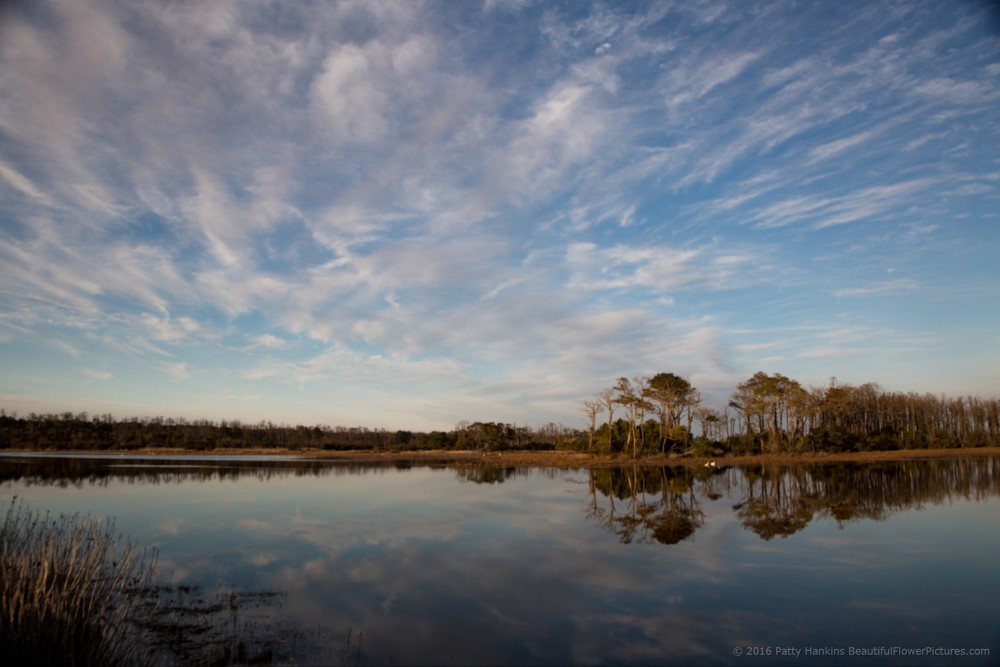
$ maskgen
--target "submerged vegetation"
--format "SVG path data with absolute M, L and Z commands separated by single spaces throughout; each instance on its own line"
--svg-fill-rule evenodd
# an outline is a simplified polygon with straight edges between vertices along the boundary
M 759 372 L 737 386 L 727 405 L 720 409 L 702 406 L 701 392 L 686 379 L 669 372 L 648 377 L 620 378 L 612 387 L 583 402 L 586 429 L 548 423 L 538 428 L 499 422 L 460 422 L 450 431 L 421 432 L 321 425 L 309 426 L 258 422 L 191 420 L 164 417 L 116 419 L 109 414 L 91 416 L 86 413 L 34 414 L 22 417 L 0 410 L 0 449 L 80 451 L 85 450 L 134 451 L 153 447 L 205 452 L 213 449 L 419 451 L 442 450 L 517 451 L 563 450 L 636 458 L 653 455 L 690 455 L 711 456 L 771 453 L 855 452 L 1000 446 L 1000 399 L 891 392 L 872 382 L 856 386 L 831 381 L 827 387 L 806 388 L 786 375 Z

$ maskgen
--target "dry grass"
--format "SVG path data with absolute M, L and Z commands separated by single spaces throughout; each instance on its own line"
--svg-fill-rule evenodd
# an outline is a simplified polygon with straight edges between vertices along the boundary
M 280 593 L 227 590 L 207 600 L 198 587 L 159 585 L 156 581 L 156 558 L 153 550 L 140 550 L 116 536 L 113 518 L 98 519 L 77 514 L 54 517 L 31 511 L 14 499 L 6 512 L 0 532 L 0 652 L 5 664 L 32 666 L 64 665 L 114 667 L 143 664 L 227 667 L 231 665 L 295 663 L 297 654 L 319 639 L 323 628 L 317 628 L 315 640 L 306 632 L 275 623 L 267 607 Z M 359 664 L 362 638 L 348 630 L 346 644 L 337 654 L 341 665 Z
M 26 509 L 23 504 L 12 501 L 0 530 L 0 652 L 8 664 L 31 665 L 132 665 L 142 661 L 142 648 L 133 623 L 140 597 L 134 592 L 149 589 L 155 569 L 155 554 L 122 542 L 115 533 L 112 518 L 100 520 L 78 515 L 42 516 Z

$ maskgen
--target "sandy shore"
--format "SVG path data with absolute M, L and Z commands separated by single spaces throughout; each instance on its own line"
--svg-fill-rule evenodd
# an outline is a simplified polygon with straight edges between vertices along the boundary
M 839 462 L 863 462 L 972 456 L 1000 456 L 1000 447 L 968 449 L 913 450 L 855 453 L 704 457 L 678 457 L 650 456 L 634 460 L 626 456 L 591 455 L 572 452 L 548 451 L 491 452 L 442 450 L 432 451 L 377 452 L 369 450 L 344 451 L 249 449 L 219 449 L 207 451 L 193 451 L 178 449 L 146 449 L 126 453 L 145 455 L 192 455 L 219 456 L 242 455 L 278 455 L 348 462 L 393 462 L 397 461 L 436 462 L 458 465 L 479 465 L 525 467 L 598 468 L 628 465 L 659 466 L 702 466 L 711 460 L 720 465 L 780 464 Z M 120 454 L 121 452 L 99 451 L 86 454 Z M 81 454 L 85 452 L 64 452 L 68 454 Z M 48 451 L 53 455 L 60 452 Z

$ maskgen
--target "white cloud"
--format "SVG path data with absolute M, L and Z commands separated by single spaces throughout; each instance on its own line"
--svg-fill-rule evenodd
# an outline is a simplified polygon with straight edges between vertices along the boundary
M 826 143 L 815 147 L 809 153 L 809 157 L 813 160 L 819 160 L 826 159 L 839 154 L 857 145 L 863 144 L 871 139 L 877 133 L 875 130 L 858 133 L 852 136 Z
M 389 100 L 386 92 L 377 86 L 377 72 L 370 72 L 369 56 L 362 49 L 349 44 L 338 47 L 326 58 L 323 73 L 314 86 L 314 94 L 320 107 L 323 124 L 321 131 L 327 128 L 335 140 L 357 139 L 362 140 L 373 140 L 385 132 L 387 123 L 384 117 Z
M 242 377 L 249 380 L 258 380 L 277 376 L 281 374 L 283 370 L 276 368 L 259 368 L 255 369 L 251 369 L 243 372 Z
M 6 138 L 0 164 L 0 261 L 0 311 L 6 355 L 34 338 L 74 358 L 73 368 L 99 369 L 109 354 L 153 358 L 163 371 L 187 379 L 208 342 L 226 351 L 218 395 L 245 396 L 238 383 L 253 380 L 255 396 L 298 383 L 341 391 L 347 377 L 367 383 L 365 390 L 445 416 L 456 391 L 485 413 L 494 389 L 504 410 L 534 403 L 552 410 L 583 386 L 655 366 L 681 365 L 719 387 L 738 373 L 739 358 L 766 350 L 767 338 L 729 340 L 730 329 L 757 329 L 763 317 L 785 324 L 835 319 L 817 294 L 834 295 L 844 320 L 867 321 L 889 316 L 862 296 L 894 296 L 893 312 L 906 313 L 925 284 L 957 295 L 988 273 L 996 199 L 992 107 L 998 93 L 992 47 L 965 8 L 940 8 L 940 21 L 868 8 L 860 14 L 769 5 L 765 33 L 748 6 L 619 5 L 442 7 L 415 3 L 340 3 L 323 9 L 293 3 L 266 25 L 254 3 L 53 2 L 31 16 L 12 9 L 0 27 L 0 133 Z M 798 362 L 802 352 L 866 351 L 865 344 L 830 340 L 814 347 L 778 328 L 780 356 Z M 388 388 L 395 373 L 430 392 L 416 400 Z M 827 30 L 832 39 L 809 44 L 798 39 L 803 30 Z M 957 296 L 954 311 L 993 320 Z M 880 280 L 888 262 L 906 279 Z
M 517 135 L 504 153 L 502 177 L 510 189 L 510 196 L 517 197 L 519 193 L 539 195 L 550 194 L 555 185 L 562 186 L 562 179 L 570 168 L 586 160 L 601 140 L 608 118 L 591 102 L 591 87 L 571 82 L 559 82 L 538 102 L 529 118 L 518 124 Z
M 39 190 L 28 178 L 12 167 L 0 161 L 0 176 L 9 184 L 17 190 L 35 199 L 43 199 L 44 195 Z
M 943 77 L 926 81 L 914 87 L 914 92 L 936 101 L 944 100 L 951 102 L 972 103 L 977 105 L 990 103 L 1000 97 L 1000 87 L 979 81 L 964 81 Z
M 76 358 L 80 358 L 81 354 L 78 348 L 64 341 L 57 339 L 50 339 L 48 342 L 51 346 L 70 356 Z
M 919 287 L 915 281 L 906 279 L 898 279 L 900 280 L 887 281 L 866 287 L 848 288 L 839 289 L 833 291 L 834 296 L 838 297 L 868 296 L 875 295 L 891 295 L 915 290 Z
M 114 376 L 111 372 L 87 368 L 81 368 L 80 371 L 86 375 L 92 378 L 100 380 L 111 380 Z
M 191 370 L 186 362 L 179 362 L 171 364 L 165 364 L 160 367 L 162 372 L 176 379 L 182 380 L 191 378 L 192 374 Z
M 816 358 L 833 358 L 854 356 L 858 354 L 858 350 L 853 348 L 835 347 L 820 347 L 803 351 L 801 356 Z
M 143 327 L 152 334 L 154 338 L 167 342 L 178 342 L 189 338 L 199 330 L 199 324 L 189 317 L 183 316 L 173 322 L 168 318 L 159 318 L 151 314 L 146 314 L 139 318 Z
M 762 267 L 760 256 L 754 253 L 727 251 L 707 246 L 679 249 L 656 245 L 636 246 L 617 245 L 607 248 L 600 248 L 592 243 L 572 243 L 566 250 L 565 262 L 571 273 L 569 286 L 588 290 L 619 289 L 641 287 L 664 292 L 704 288 L 723 289 L 758 280 L 747 268 L 755 264 Z M 742 274 L 739 279 L 734 280 L 737 274 Z
M 741 351 L 756 351 L 787 347 L 788 343 L 783 341 L 770 341 L 772 342 L 758 343 L 753 343 L 737 345 L 734 348 Z
M 422 82 L 431 72 L 436 60 L 436 49 L 433 41 L 420 35 L 411 35 L 401 42 L 392 43 L 373 40 L 363 45 L 343 44 L 335 46 L 325 58 L 322 72 L 313 85 L 312 92 L 318 118 L 317 131 L 334 143 L 373 142 L 393 132 L 395 115 L 405 112 L 405 106 L 423 103 L 430 91 Z
M 254 338 L 254 345 L 259 347 L 273 349 L 281 349 L 288 346 L 288 341 L 272 334 L 262 334 Z
M 761 57 L 761 53 L 748 52 L 750 53 L 725 54 L 708 60 L 690 68 L 681 68 L 678 75 L 672 76 L 666 92 L 668 96 L 667 105 L 669 109 L 699 100 L 709 94 L 717 88 L 735 79 Z

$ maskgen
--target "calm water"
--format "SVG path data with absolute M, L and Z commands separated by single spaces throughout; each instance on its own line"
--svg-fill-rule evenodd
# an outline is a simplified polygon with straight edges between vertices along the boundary
M 284 625 L 323 629 L 301 646 L 298 662 L 334 662 L 347 628 L 363 632 L 360 664 L 734 664 L 1000 665 L 1000 458 L 843 465 L 682 470 L 651 468 L 603 470 L 485 470 L 422 466 L 381 467 L 253 458 L 76 458 L 5 456 L 0 457 L 0 500 L 16 496 L 36 510 L 115 516 L 117 531 L 159 550 L 161 571 L 179 584 L 281 592 L 279 604 L 269 611 Z M 946 655 L 942 651 L 990 649 L 990 656 Z

